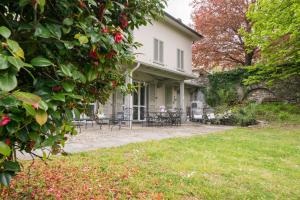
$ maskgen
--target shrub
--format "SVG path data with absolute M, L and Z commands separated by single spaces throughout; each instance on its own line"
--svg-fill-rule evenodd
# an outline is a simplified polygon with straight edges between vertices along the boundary
M 126 65 L 134 62 L 133 49 L 139 46 L 133 39 L 132 30 L 150 21 L 155 17 L 162 13 L 165 6 L 165 0 L 46 0 L 1 0 L 0 5 L 0 137 L 0 184 L 8 185 L 11 178 L 22 169 L 16 158 L 16 151 L 22 151 L 34 155 L 35 150 L 51 149 L 51 153 L 59 153 L 69 135 L 77 134 L 72 122 L 74 113 L 77 117 L 88 109 L 88 104 L 98 101 L 104 104 L 113 91 L 118 88 L 125 92 L 131 89 L 131 85 L 125 85 Z M 44 150 L 42 159 L 49 157 Z

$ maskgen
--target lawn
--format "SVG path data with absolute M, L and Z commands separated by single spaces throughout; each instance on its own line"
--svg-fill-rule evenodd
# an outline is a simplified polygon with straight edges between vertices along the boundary
M 20 174 L 13 182 L 12 187 L 3 191 L 1 196 L 5 199 L 103 199 L 184 199 L 188 200 L 205 199 L 300 199 L 300 126 L 277 126 L 265 128 L 239 128 L 220 133 L 190 138 L 182 138 L 128 145 L 123 147 L 107 149 L 55 158 L 46 165 L 38 161 L 34 163 L 30 178 L 28 178 L 28 167 L 32 162 L 24 162 L 24 168 L 25 172 Z

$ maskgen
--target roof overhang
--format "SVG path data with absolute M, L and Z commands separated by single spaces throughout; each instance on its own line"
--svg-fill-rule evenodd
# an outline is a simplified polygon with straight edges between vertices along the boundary
M 163 66 L 161 66 L 154 64 L 146 63 L 138 61 L 141 64 L 137 71 L 143 72 L 156 76 L 160 77 L 165 78 L 171 79 L 179 81 L 186 80 L 195 79 L 198 77 L 193 74 L 189 74 L 185 72 L 178 71 L 171 69 L 169 69 Z
M 202 39 L 204 37 L 196 31 L 191 28 L 183 23 L 182 22 L 182 21 L 177 19 L 171 15 L 166 12 L 165 11 L 165 16 L 164 18 L 166 22 L 180 30 L 189 35 L 193 40 L 194 41 L 198 41 Z

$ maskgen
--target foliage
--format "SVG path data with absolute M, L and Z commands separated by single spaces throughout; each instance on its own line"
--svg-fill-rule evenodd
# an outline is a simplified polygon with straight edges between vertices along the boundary
M 145 24 L 163 12 L 165 1 L 157 0 L 58 0 L 32 0 L 1 0 L 0 5 L 0 144 L 0 183 L 7 185 L 14 174 L 20 171 L 20 165 L 16 160 L 16 151 L 23 151 L 34 155 L 35 150 L 40 149 L 51 148 L 51 153 L 58 153 L 64 145 L 68 135 L 77 133 L 72 124 L 73 115 L 78 116 L 85 111 L 89 104 L 96 101 L 103 103 L 108 99 L 112 91 L 119 87 L 123 92 L 132 87 L 124 83 L 126 73 L 122 66 L 131 63 L 134 59 L 132 49 L 139 45 L 133 41 L 132 30 Z M 44 151 L 42 158 L 46 160 L 47 156 Z
M 235 124 L 241 126 L 248 126 L 257 124 L 257 122 L 255 114 L 255 108 L 256 104 L 249 104 L 248 106 L 244 107 L 240 107 L 233 110 L 233 116 L 235 120 Z
M 246 51 L 246 47 L 244 43 L 244 39 L 238 30 L 242 28 L 249 34 L 252 30 L 251 25 L 247 19 L 246 14 L 250 3 L 255 0 L 233 0 L 229 1 L 223 0 L 193 0 L 193 5 L 194 9 L 193 16 L 194 26 L 197 31 L 203 34 L 204 38 L 196 43 L 195 44 L 193 50 L 194 55 L 193 60 L 195 67 L 203 67 L 207 69 L 211 69 L 215 67 L 221 67 L 225 69 L 235 68 L 239 66 L 247 66 L 252 64 L 256 51 L 255 47 L 248 51 Z
M 271 85 L 274 81 L 287 79 L 292 76 L 300 75 L 300 56 L 299 52 L 300 46 L 300 26 L 299 28 L 300 20 L 300 2 L 297 0 L 259 0 L 251 6 L 247 16 L 251 23 L 254 30 L 250 33 L 241 28 L 240 32 L 244 36 L 246 45 L 249 47 L 258 46 L 260 50 L 261 57 L 259 61 L 259 65 L 250 68 L 248 69 L 257 73 L 245 81 L 247 84 L 251 84 L 263 81 L 267 81 Z
M 226 104 L 227 105 L 234 105 L 238 103 L 239 101 L 238 93 L 237 92 L 237 88 L 240 87 L 242 82 L 243 78 L 248 76 L 247 72 L 243 69 L 242 68 L 238 68 L 238 69 L 228 71 L 213 73 L 208 76 L 209 80 L 209 86 L 205 92 L 206 100 L 206 101 L 209 105 L 214 107 Z
M 142 199 L 282 199 L 299 199 L 300 195 L 300 169 L 300 131 L 299 126 L 277 126 L 270 128 L 239 128 L 220 133 L 204 135 L 190 138 L 180 138 L 133 144 L 118 148 L 105 149 L 63 157 L 55 158 L 46 165 L 40 162 L 35 162 L 31 176 L 22 171 L 13 182 L 11 189 L 4 189 L 0 195 L 4 199 Z M 24 162 L 26 170 L 31 163 Z

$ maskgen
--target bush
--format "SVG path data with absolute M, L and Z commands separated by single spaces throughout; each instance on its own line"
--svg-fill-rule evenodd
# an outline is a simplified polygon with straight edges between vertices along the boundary
M 257 122 L 256 118 L 255 113 L 256 104 L 249 104 L 248 106 L 236 109 L 233 114 L 235 119 L 236 119 L 236 125 L 244 126 L 248 126 L 257 124 Z
M 49 156 L 45 153 L 50 149 L 50 153 L 59 153 L 70 135 L 77 134 L 72 122 L 75 114 L 77 118 L 88 109 L 90 103 L 98 102 L 105 103 L 109 98 L 110 94 L 118 88 L 125 92 L 130 92 L 133 86 L 125 83 L 127 64 L 133 63 L 134 57 L 132 50 L 140 45 L 134 41 L 132 33 L 133 29 L 146 24 L 159 14 L 162 14 L 165 4 L 164 0 L 76 0 L 1 0 L 0 7 L 0 184 L 8 185 L 12 177 L 21 170 L 21 166 L 16 159 L 16 152 L 25 152 L 35 156 L 36 149 L 42 151 L 44 156 L 38 156 L 44 160 Z

